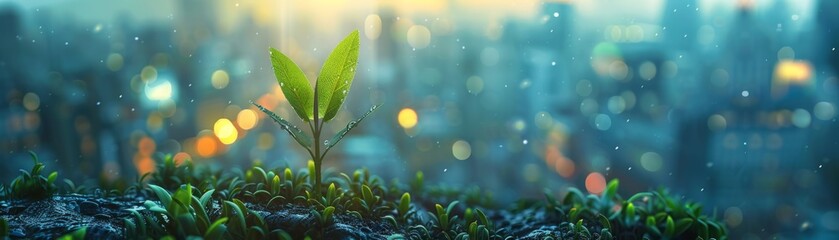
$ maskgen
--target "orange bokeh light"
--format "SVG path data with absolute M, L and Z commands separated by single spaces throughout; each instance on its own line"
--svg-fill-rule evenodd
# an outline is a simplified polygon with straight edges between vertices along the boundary
M 144 136 L 139 140 L 138 145 L 138 153 L 142 156 L 148 157 L 152 155 L 154 153 L 156 146 L 155 142 L 150 138 Z
M 199 137 L 196 141 L 196 152 L 202 157 L 210 157 L 216 154 L 217 148 L 216 140 L 211 136 L 206 135 Z
M 586 189 L 591 193 L 594 194 L 599 194 L 603 192 L 606 186 L 606 182 L 605 177 L 601 174 L 596 172 L 592 172 L 586 177 L 585 182 Z
M 567 158 L 562 155 L 557 146 L 551 145 L 546 147 L 545 158 L 546 163 L 548 166 L 552 166 L 559 175 L 566 178 L 569 178 L 573 176 L 575 170 L 575 166 L 574 162 Z
M 173 159 L 176 165 L 180 165 L 187 161 L 190 161 L 192 157 L 187 153 L 185 152 L 179 152 L 173 156 Z
M 134 163 L 139 175 L 142 175 L 147 173 L 152 172 L 155 170 L 155 162 L 151 157 L 147 156 L 143 156 L 139 153 L 134 155 Z

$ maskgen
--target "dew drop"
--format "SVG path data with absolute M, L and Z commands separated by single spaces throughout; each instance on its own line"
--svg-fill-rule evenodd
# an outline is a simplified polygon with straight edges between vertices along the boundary
M 324 145 L 329 146 L 330 142 L 329 140 L 324 140 Z

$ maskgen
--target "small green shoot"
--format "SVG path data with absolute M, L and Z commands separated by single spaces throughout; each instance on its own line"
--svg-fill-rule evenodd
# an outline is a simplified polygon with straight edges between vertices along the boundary
M 11 189 L 10 194 L 11 199 L 20 199 L 37 200 L 44 199 L 52 196 L 57 190 L 55 183 L 54 183 L 58 176 L 58 172 L 53 172 L 46 177 L 43 176 L 39 173 L 44 169 L 45 165 L 40 161 L 35 153 L 30 151 L 29 153 L 34 163 L 32 170 L 28 172 L 21 169 L 21 175 L 13 180 L 10 186 Z
M 352 83 L 358 59 L 360 44 L 359 32 L 356 30 L 351 33 L 335 47 L 324 63 L 313 89 L 302 70 L 288 57 L 274 48 L 270 48 L 270 56 L 276 78 L 285 96 L 299 118 L 308 124 L 312 135 L 311 137 L 292 124 L 259 104 L 251 102 L 260 110 L 265 113 L 275 121 L 299 143 L 310 155 L 314 163 L 314 170 L 310 172 L 315 180 L 313 185 L 315 194 L 318 198 L 321 194 L 321 170 L 324 157 L 345 135 L 372 112 L 377 109 L 378 105 L 374 106 L 359 118 L 349 122 L 346 127 L 330 139 L 320 136 L 323 132 L 323 125 L 334 118 L 343 103 Z

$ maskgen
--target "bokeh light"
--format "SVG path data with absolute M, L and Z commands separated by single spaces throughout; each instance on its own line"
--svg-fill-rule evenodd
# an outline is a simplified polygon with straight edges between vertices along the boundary
M 196 152 L 202 157 L 206 158 L 211 157 L 215 155 L 218 147 L 216 141 L 212 136 L 208 135 L 198 137 L 195 144 L 196 148 Z
M 422 25 L 414 25 L 409 28 L 407 32 L 407 40 L 411 47 L 417 49 L 421 49 L 426 48 L 429 44 L 431 40 L 431 34 L 430 30 L 426 27 Z
M 251 129 L 255 126 L 256 126 L 258 119 L 257 114 L 254 110 L 248 109 L 242 109 L 238 114 L 236 119 L 237 121 L 238 126 L 242 129 L 247 130 Z
M 238 136 L 238 131 L 231 121 L 225 118 L 221 118 L 216 121 L 213 128 L 213 132 L 218 138 L 220 142 L 226 145 L 230 145 L 236 141 Z
M 602 174 L 595 172 L 589 173 L 585 180 L 585 186 L 588 192 L 592 193 L 593 194 L 599 194 L 603 192 L 606 186 L 606 182 L 605 178 Z
M 471 156 L 472 152 L 472 148 L 469 142 L 468 142 L 464 140 L 457 140 L 452 146 L 452 153 L 455 158 L 459 160 L 465 160 L 469 158 Z
M 400 110 L 397 117 L 399 125 L 403 128 L 408 129 L 412 128 L 416 126 L 418 122 L 418 116 L 415 110 L 414 110 L 410 108 L 402 108 L 404 109 Z
M 211 80 L 211 82 L 212 86 L 216 89 L 223 89 L 227 87 L 229 83 L 229 77 L 228 73 L 224 70 L 217 70 L 212 73 Z
M 38 109 L 40 106 L 41 101 L 38 95 L 34 93 L 30 92 L 24 95 L 23 100 L 23 104 L 24 108 L 30 111 L 34 111 Z

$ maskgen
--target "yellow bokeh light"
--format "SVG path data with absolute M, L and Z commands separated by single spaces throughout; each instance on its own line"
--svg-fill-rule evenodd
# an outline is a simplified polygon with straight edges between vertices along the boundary
M 34 111 L 38 109 L 40 105 L 40 99 L 38 95 L 34 93 L 30 92 L 26 94 L 25 94 L 23 98 L 23 107 L 30 111 Z
M 215 122 L 214 127 L 214 133 L 223 144 L 228 145 L 233 143 L 237 140 L 238 132 L 236 128 L 230 120 L 225 118 L 221 118 Z
M 802 61 L 798 61 L 784 60 L 779 62 L 776 66 L 775 71 L 775 76 L 778 81 L 793 84 L 799 84 L 808 83 L 812 75 L 812 69 L 809 63 Z
M 238 113 L 237 118 L 237 122 L 240 128 L 247 130 L 252 129 L 257 123 L 258 118 L 256 112 L 250 109 L 243 109 Z
M 401 127 L 408 129 L 416 126 L 418 122 L 418 116 L 415 110 L 414 110 L 410 108 L 403 108 L 398 114 L 398 121 Z
M 122 55 L 118 53 L 112 53 L 107 57 L 106 64 L 107 68 L 112 71 L 117 71 L 121 69 L 122 68 L 124 63 L 124 59 Z
M 145 82 L 149 82 L 153 81 L 157 79 L 158 73 L 156 68 L 152 66 L 145 66 L 141 71 L 140 78 Z
M 455 158 L 459 160 L 464 160 L 468 159 L 471 155 L 472 152 L 471 145 L 467 142 L 463 140 L 457 140 L 452 146 L 452 153 Z
M 227 87 L 229 82 L 229 76 L 227 72 L 223 70 L 216 70 L 212 75 L 211 79 L 211 83 L 214 88 L 218 89 L 222 89 Z

